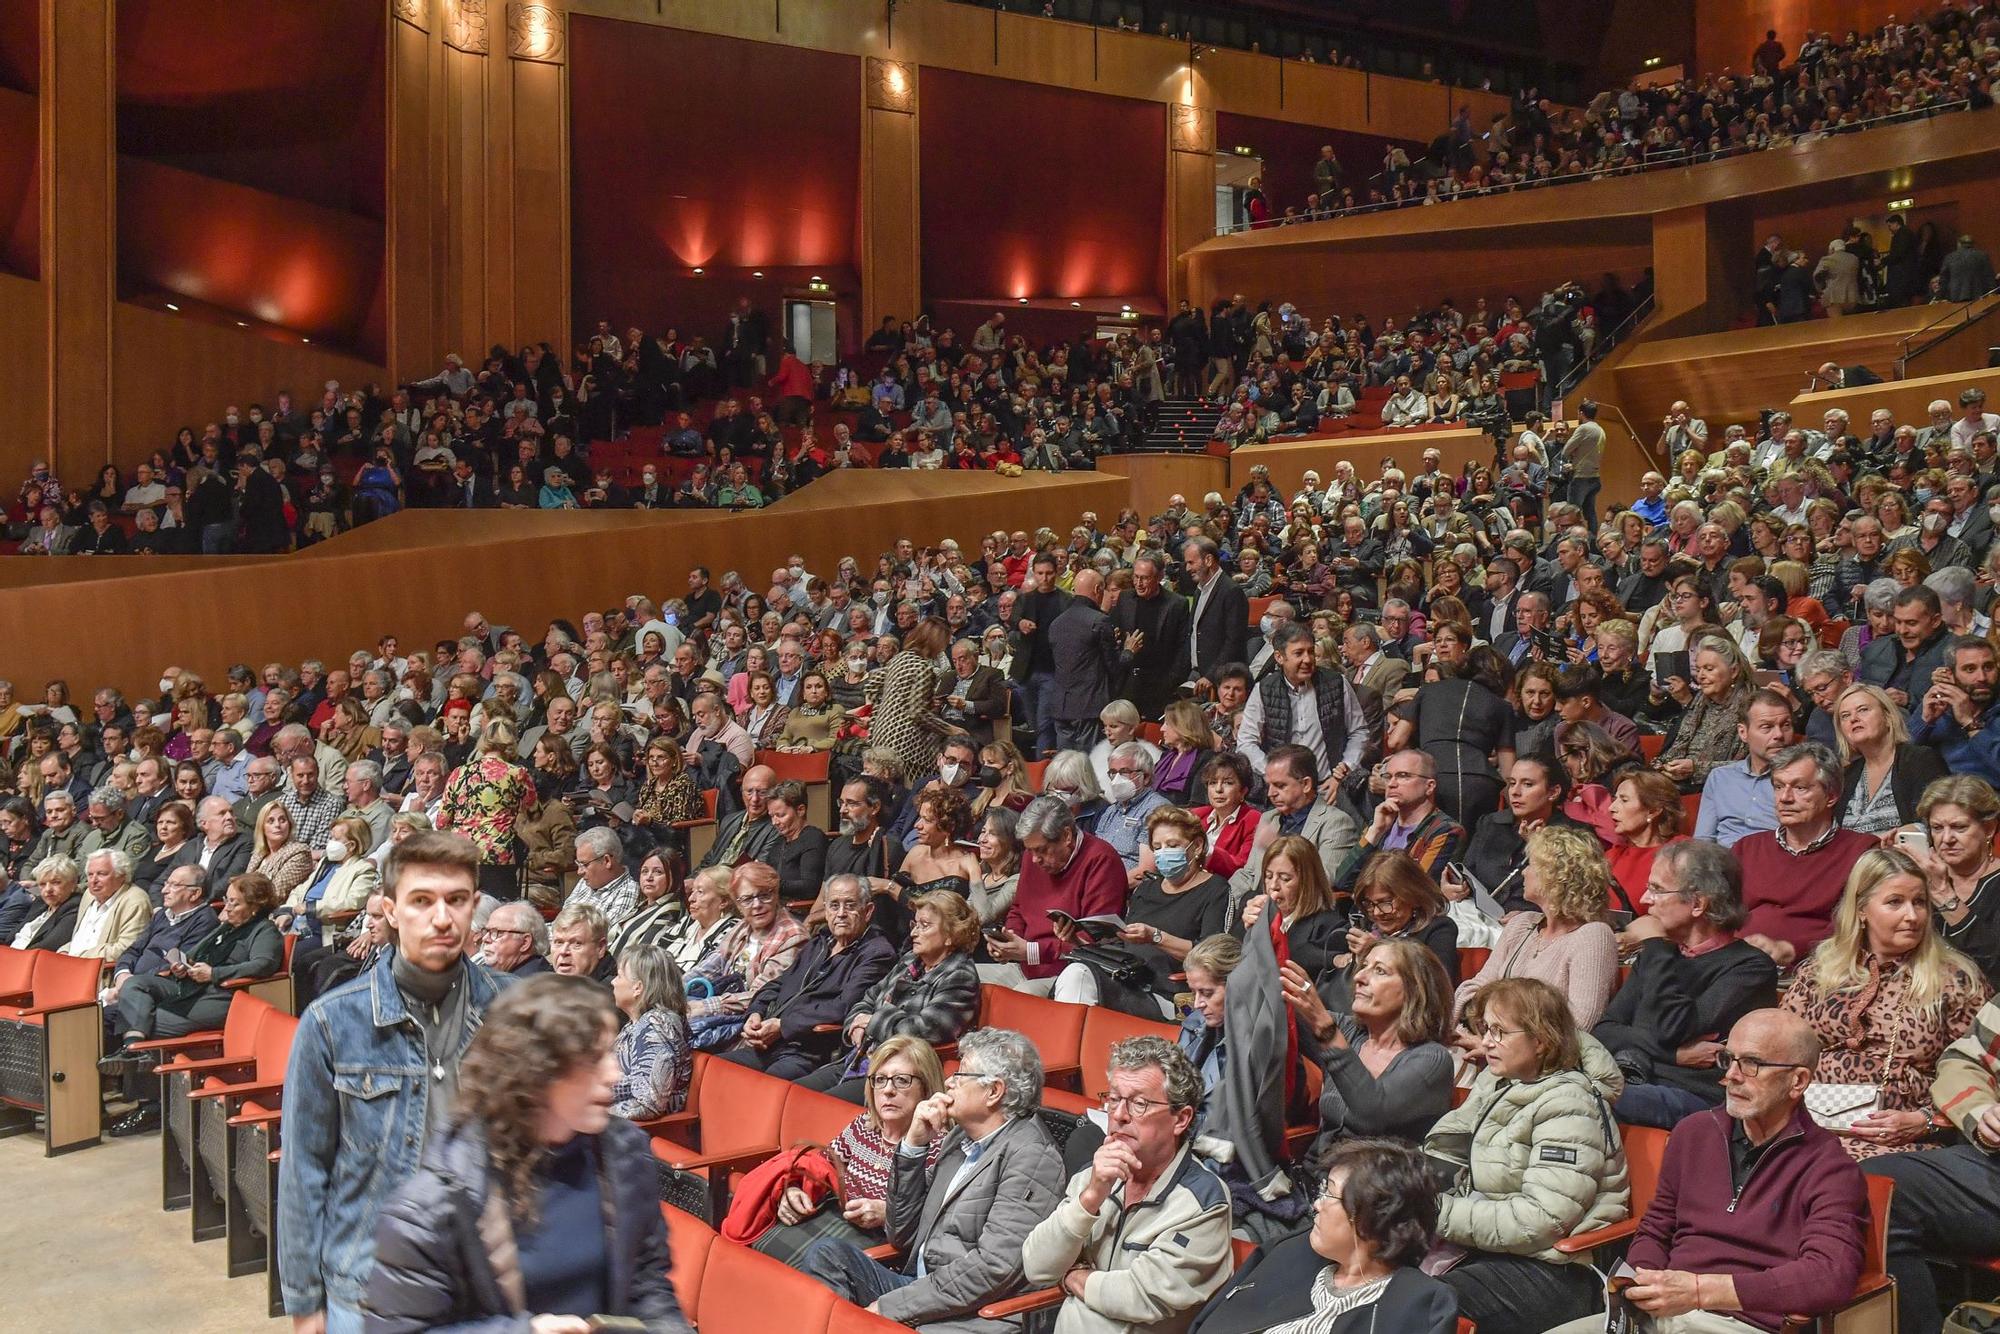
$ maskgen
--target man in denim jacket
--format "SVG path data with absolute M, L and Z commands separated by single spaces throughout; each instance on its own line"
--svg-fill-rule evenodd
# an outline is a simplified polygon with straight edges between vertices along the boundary
M 301 1017 L 286 1078 L 278 1228 L 284 1302 L 296 1334 L 357 1334 L 362 1327 L 360 1308 L 372 1265 L 377 1210 L 394 1188 L 415 1173 L 428 1134 L 449 1118 L 459 1062 L 505 978 L 468 959 L 479 862 L 477 848 L 457 834 L 420 832 L 394 847 L 384 867 L 396 944 L 370 970 L 319 998 Z

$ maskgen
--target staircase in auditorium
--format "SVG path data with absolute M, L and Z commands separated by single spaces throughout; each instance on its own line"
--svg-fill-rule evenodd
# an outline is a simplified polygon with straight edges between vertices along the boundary
M 1205 449 L 1222 414 L 1222 406 L 1196 399 L 1168 399 L 1161 402 L 1155 422 L 1145 437 L 1143 449 L 1147 451 L 1182 451 L 1199 453 Z

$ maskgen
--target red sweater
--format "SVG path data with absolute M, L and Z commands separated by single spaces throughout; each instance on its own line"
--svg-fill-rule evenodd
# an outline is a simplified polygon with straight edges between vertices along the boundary
M 1874 836 L 1840 829 L 1827 843 L 1808 853 L 1793 855 L 1778 845 L 1776 832 L 1764 831 L 1741 838 L 1733 848 L 1743 871 L 1743 898 L 1748 917 L 1742 935 L 1758 934 L 1792 943 L 1801 959 L 1831 932 L 1832 917 L 1842 895 L 1848 875 L 1862 854 L 1880 844 Z
M 1023 859 L 1016 897 L 1005 918 L 1006 928 L 1039 946 L 1040 962 L 1021 965 L 1030 978 L 1053 977 L 1063 968 L 1068 948 L 1056 939 L 1047 911 L 1055 908 L 1077 919 L 1109 914 L 1123 915 L 1129 897 L 1127 876 L 1122 860 L 1109 843 L 1079 830 L 1077 849 L 1068 866 L 1052 878 L 1030 856 Z
M 1863 1175 L 1834 1134 L 1816 1125 L 1802 1107 L 1752 1169 L 1732 1213 L 1732 1176 L 1729 1141 L 1735 1123 L 1719 1108 L 1684 1118 L 1672 1132 L 1665 1150 L 1657 1192 L 1641 1220 L 1627 1257 L 1632 1267 L 1732 1274 L 1742 1310 L 1733 1314 L 1766 1330 L 1780 1330 L 1785 1313 L 1821 1314 L 1852 1296 L 1863 1265 L 1863 1230 L 1869 1207 Z

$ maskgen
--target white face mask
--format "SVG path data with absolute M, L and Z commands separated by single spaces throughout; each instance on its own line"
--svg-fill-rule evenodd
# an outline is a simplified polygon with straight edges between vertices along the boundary
M 804 567 L 800 565 L 792 565 L 788 567 L 790 576 L 795 580 L 802 578 L 804 574 Z
M 957 786 L 962 772 L 961 766 L 955 763 L 947 762 L 939 765 L 939 776 L 946 786 Z
M 159 682 L 159 691 L 164 695 L 169 693 L 173 690 L 174 683 L 174 679 L 162 677 Z
M 328 860 L 334 862 L 341 862 L 347 859 L 350 851 L 348 846 L 344 841 L 336 839 L 330 839 L 325 846 L 325 855 Z
M 1112 802 L 1121 804 L 1130 800 L 1137 794 L 1137 783 L 1126 775 L 1116 775 L 1111 777 L 1106 785 L 1106 795 Z
M 1935 513 L 1928 513 L 1923 516 L 1921 523 L 1923 530 L 1928 533 L 1934 534 L 1944 531 L 1948 525 L 1948 519 L 1943 515 Z
M 889 592 L 877 590 L 872 595 L 873 604 L 879 607 L 888 605 L 890 597 Z
M 1277 617 L 1270 615 L 1265 615 L 1260 618 L 1259 625 L 1260 633 L 1268 638 L 1278 627 L 1280 623 Z

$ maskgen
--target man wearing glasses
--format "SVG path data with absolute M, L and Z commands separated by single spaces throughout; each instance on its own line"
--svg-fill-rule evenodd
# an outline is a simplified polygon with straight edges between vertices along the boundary
M 1779 1328 L 1787 1313 L 1823 1314 L 1848 1302 L 1861 1272 L 1868 1205 L 1862 1174 L 1833 1133 L 1817 1125 L 1802 1106 L 1821 1045 L 1806 1022 L 1780 1009 L 1751 1011 L 1736 1023 L 1717 1059 L 1725 1096 L 1722 1108 L 1689 1115 L 1674 1128 L 1664 1153 L 1657 1192 L 1626 1255 L 1636 1273 L 1623 1299 L 1652 1319 L 1641 1327 L 1651 1334 L 1750 1334 Z M 1602 1334 L 1606 1316 L 1598 1314 L 1561 1325 L 1548 1334 Z
M 491 969 L 521 978 L 553 970 L 546 957 L 550 947 L 549 928 L 535 908 L 523 900 L 499 904 L 488 917 L 485 927 L 477 933 L 480 945 L 478 960 Z
M 1231 1202 L 1225 1185 L 1189 1148 L 1203 1087 L 1200 1074 L 1177 1047 L 1160 1037 L 1143 1036 L 1114 1044 L 1108 1061 L 1105 1138 L 1089 1165 L 1072 1176 L 1060 1205 L 1028 1237 L 1023 1254 L 1027 1281 L 1038 1286 L 1060 1286 L 1066 1296 L 1058 1326 L 1066 1331 L 1158 1330 L 1180 1328 L 1228 1278 L 1231 1268 Z
M 1023 1284 L 1023 1246 L 1036 1226 L 1056 1208 L 1064 1185 L 1062 1158 L 1036 1115 L 1044 1077 L 1039 1053 L 1023 1035 L 1009 1030 L 979 1028 L 960 1041 L 960 1069 L 947 1077 L 943 1090 L 919 1104 L 895 1154 L 886 1209 L 886 1235 L 902 1256 L 897 1269 L 877 1262 L 853 1243 L 829 1238 L 813 1243 L 800 1256 L 799 1267 L 846 1299 L 903 1324 L 929 1330 L 976 1330 L 996 1327 L 974 1317 L 983 1305 L 1018 1293 Z M 926 1170 L 932 1142 L 944 1137 L 934 1170 Z

